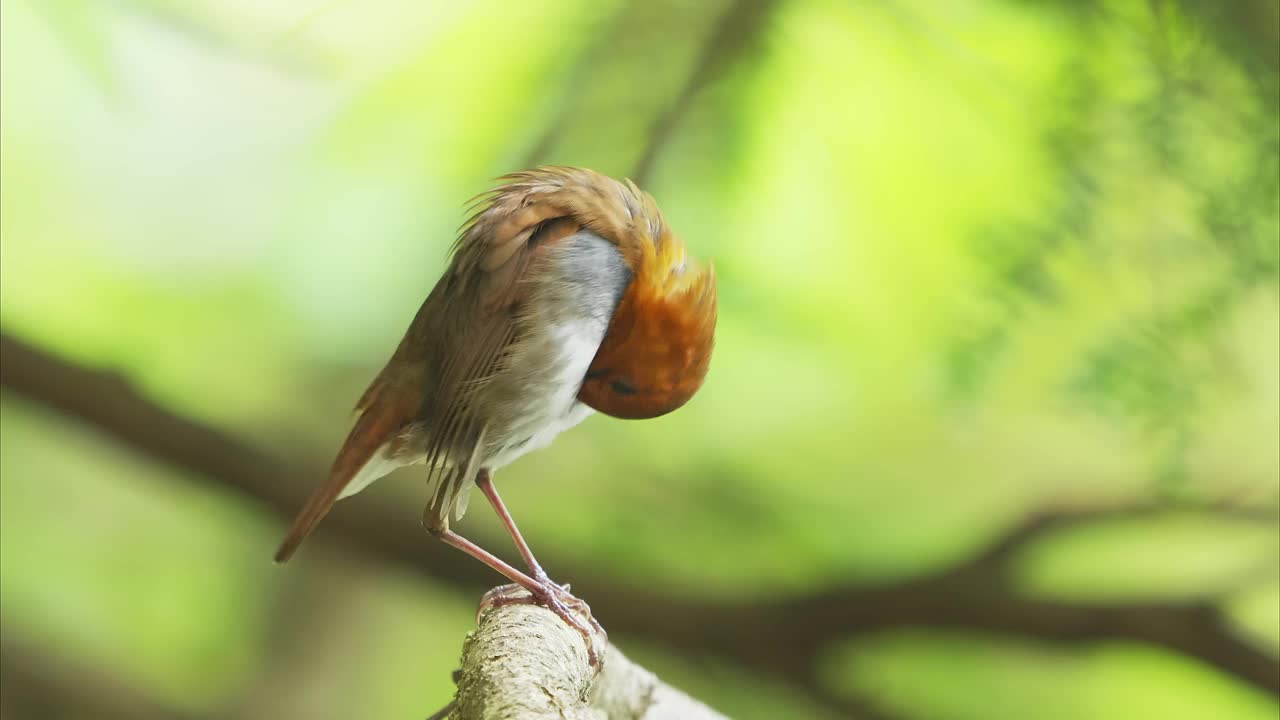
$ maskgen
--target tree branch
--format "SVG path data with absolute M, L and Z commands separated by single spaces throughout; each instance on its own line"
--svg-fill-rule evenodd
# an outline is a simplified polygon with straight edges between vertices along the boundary
M 208 720 L 199 713 L 170 705 L 154 698 L 142 688 L 124 681 L 97 665 L 47 650 L 29 638 L 16 637 L 9 627 L 0 638 L 0 711 L 2 717 L 91 717 L 100 720 Z
M 452 720 L 723 720 L 723 716 L 666 684 L 610 646 L 605 649 L 603 668 L 597 677 L 587 663 L 586 646 L 581 635 L 543 607 L 519 604 L 505 606 L 484 612 L 477 630 L 469 634 L 463 648 L 462 665 L 454 709 L 449 716 Z M 605 638 L 596 637 L 596 647 L 605 648 Z
M 718 79 L 739 59 L 755 49 L 757 40 L 767 26 L 778 0 L 736 0 L 725 12 L 709 38 L 684 85 L 668 107 L 656 119 L 650 129 L 648 140 L 629 177 L 642 187 L 646 184 L 662 150 L 668 143 L 699 93 Z
M 873 587 L 845 586 L 806 596 L 752 602 L 672 596 L 585 571 L 557 558 L 542 558 L 562 580 L 572 580 L 600 618 L 616 632 L 633 634 L 694 654 L 717 654 L 756 670 L 784 677 L 831 703 L 850 708 L 815 679 L 814 667 L 829 645 L 863 633 L 909 627 L 966 628 L 1065 643 L 1127 638 L 1193 656 L 1260 689 L 1280 695 L 1280 660 L 1234 634 L 1210 600 L 1114 605 L 1072 604 L 1023 596 L 1006 575 L 1007 560 L 1029 543 L 1066 524 L 1103 517 L 1134 517 L 1152 508 L 1126 508 L 1109 512 L 1083 511 L 1029 519 L 983 553 L 939 573 Z M 0 385 L 90 424 L 127 445 L 182 469 L 237 489 L 289 520 L 323 469 L 318 465 L 282 462 L 230 436 L 159 407 L 134 391 L 117 374 L 81 368 L 6 335 L 0 335 Z M 367 504 L 335 509 L 317 535 L 340 539 L 372 556 L 451 582 L 479 588 L 489 586 L 493 576 L 480 564 L 427 539 L 415 523 L 386 517 Z M 1264 516 L 1248 518 L 1274 524 L 1275 509 L 1266 509 Z

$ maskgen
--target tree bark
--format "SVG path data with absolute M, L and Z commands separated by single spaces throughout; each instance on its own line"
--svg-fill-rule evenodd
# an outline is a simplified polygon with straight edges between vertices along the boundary
M 484 612 L 477 629 L 465 640 L 454 710 L 448 716 L 453 720 L 727 720 L 724 716 L 666 684 L 596 636 L 595 645 L 604 660 L 598 675 L 589 665 L 583 636 L 541 605 L 510 604 Z

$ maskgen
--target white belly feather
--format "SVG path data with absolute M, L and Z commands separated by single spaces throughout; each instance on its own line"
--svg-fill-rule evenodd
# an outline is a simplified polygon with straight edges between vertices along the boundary
M 495 471 L 531 451 L 548 446 L 558 435 L 582 421 L 594 411 L 576 399 L 586 374 L 607 331 L 614 308 L 630 276 L 615 246 L 590 232 L 582 232 L 545 251 L 538 278 L 528 278 L 537 289 L 531 295 L 525 319 L 527 332 L 515 346 L 507 368 L 491 380 L 487 391 L 506 398 L 488 424 L 480 467 Z M 340 496 L 350 496 L 399 467 L 425 462 L 425 454 L 410 451 L 391 456 L 384 445 L 349 483 Z M 455 513 L 459 519 L 465 511 L 472 481 L 457 489 Z
M 587 320 L 575 320 L 548 329 L 549 338 L 558 349 L 558 359 L 551 364 L 557 367 L 554 380 L 546 385 L 551 391 L 541 395 L 531 394 L 521 416 L 506 434 L 510 441 L 487 457 L 484 466 L 492 470 L 508 465 L 525 453 L 548 446 L 558 434 L 578 424 L 594 411 L 576 400 L 582 382 L 607 328 L 597 321 Z

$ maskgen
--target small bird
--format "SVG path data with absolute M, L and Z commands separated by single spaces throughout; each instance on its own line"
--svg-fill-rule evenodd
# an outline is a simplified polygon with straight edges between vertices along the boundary
M 597 411 L 618 418 L 637 419 L 657 417 L 683 406 L 703 384 L 711 356 L 718 308 L 714 267 L 698 268 L 687 258 L 684 243 L 669 229 L 653 198 L 627 180 L 621 182 L 586 168 L 543 167 L 501 177 L 502 185 L 475 198 L 477 211 L 464 225 L 452 249 L 451 264 L 418 311 L 400 345 L 357 404 L 354 425 L 338 453 L 326 481 L 314 491 L 298 515 L 274 559 L 286 562 L 338 499 L 350 496 L 398 467 L 424 463 L 429 496 L 422 522 L 431 534 L 490 566 L 584 634 L 594 664 L 590 630 L 574 612 L 589 608 L 550 579 L 530 551 L 493 485 L 493 473 L 530 451 L 547 446 L 559 434 Z M 449 517 L 463 518 L 472 486 L 478 485 L 508 530 L 529 571 L 524 573 L 450 529 Z

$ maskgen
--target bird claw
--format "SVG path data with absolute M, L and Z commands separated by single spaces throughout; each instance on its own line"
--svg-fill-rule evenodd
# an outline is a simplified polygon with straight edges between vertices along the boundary
M 582 600 L 569 592 L 569 584 L 558 585 L 545 576 L 537 578 L 541 584 L 535 591 L 516 584 L 509 584 L 494 588 L 483 595 L 477 614 L 477 623 L 488 611 L 514 604 L 537 604 L 546 607 L 581 634 L 586 642 L 589 666 L 600 672 L 600 657 L 595 648 L 597 635 L 607 643 L 607 633 L 591 613 L 590 607 Z

